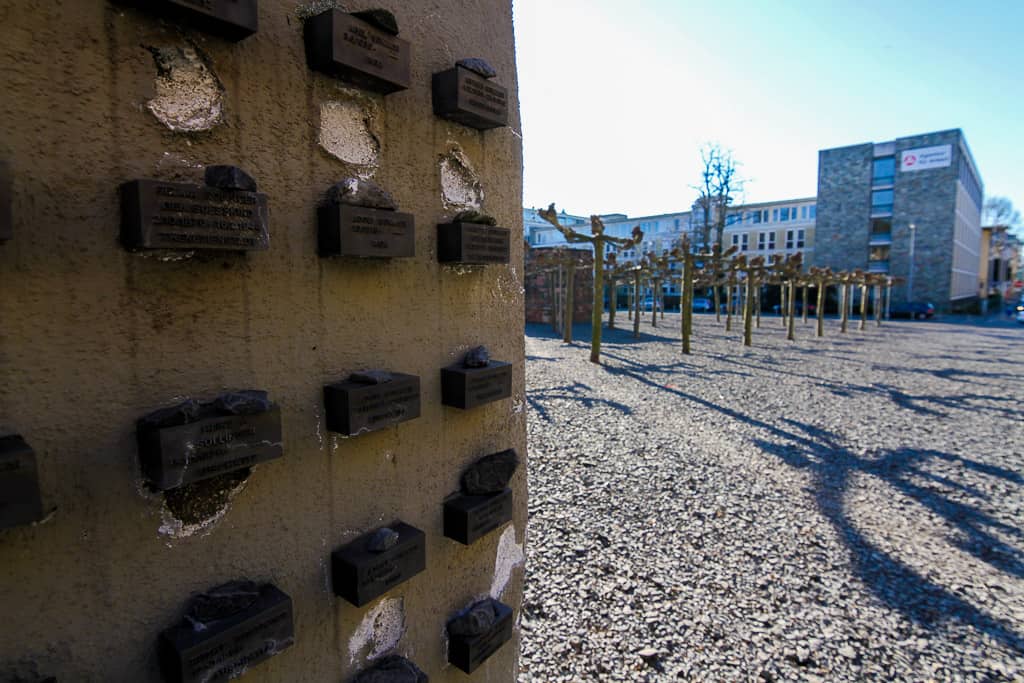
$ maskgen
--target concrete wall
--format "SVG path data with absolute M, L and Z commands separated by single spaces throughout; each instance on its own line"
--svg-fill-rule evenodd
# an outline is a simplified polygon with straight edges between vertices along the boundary
M 871 170 L 873 146 L 871 143 L 819 151 L 817 213 L 813 255 L 810 262 L 815 266 L 830 267 L 834 270 L 852 270 L 856 268 L 866 268 L 869 245 L 871 186 Z
M 945 132 L 901 138 L 895 144 L 896 167 L 890 259 L 890 273 L 899 277 L 908 278 L 908 282 L 894 287 L 893 300 L 931 301 L 941 310 L 948 310 L 953 262 L 957 166 L 959 161 L 959 131 Z M 951 143 L 953 151 L 950 167 L 909 172 L 900 171 L 900 155 L 903 150 L 935 146 Z M 910 267 L 910 223 L 915 224 L 913 291 L 908 291 Z
M 342 682 L 360 669 L 375 650 L 407 654 L 437 682 L 468 679 L 446 663 L 444 625 L 451 613 L 490 593 L 519 610 L 526 503 L 525 465 L 514 478 L 515 522 L 466 548 L 442 536 L 442 499 L 457 489 L 462 467 L 479 456 L 514 446 L 525 457 L 522 245 L 513 240 L 511 265 L 469 269 L 441 268 L 435 259 L 435 224 L 465 206 L 480 205 L 516 234 L 521 230 L 521 152 L 510 2 L 345 2 L 349 11 L 385 5 L 397 14 L 402 37 L 412 42 L 412 88 L 386 97 L 359 91 L 306 68 L 301 27 L 311 8 L 298 0 L 259 0 L 259 33 L 236 44 L 101 0 L 49 4 L 0 0 L 1 157 L 11 163 L 14 182 L 14 239 L 0 247 L 0 432 L 20 432 L 36 448 L 44 503 L 56 512 L 42 524 L 0 532 L 0 680 L 52 674 L 62 681 L 157 681 L 156 635 L 177 620 L 191 594 L 235 578 L 273 582 L 294 600 L 296 644 L 246 675 L 245 681 Z M 282 408 L 285 457 L 257 466 L 245 482 L 181 520 L 161 496 L 141 488 L 134 436 L 135 418 L 187 396 L 209 397 L 227 388 L 265 388 Z M 176 261 L 125 252 L 118 244 L 118 184 L 136 177 L 200 181 L 204 164 L 241 165 L 269 196 L 271 248 L 266 252 L 202 254 Z M 416 258 L 357 263 L 319 259 L 316 252 L 315 206 L 329 185 L 354 174 L 374 177 L 417 221 Z M 333 548 L 397 517 L 427 533 L 427 571 L 362 609 L 331 595 L 328 557 Z M 422 417 L 383 431 L 346 439 L 325 431 L 321 386 L 365 367 L 383 367 L 421 376 Z M 511 97 L 511 127 L 480 133 L 432 116 L 430 75 L 469 55 L 492 63 Z M 513 398 L 465 412 L 441 406 L 439 370 L 479 343 L 514 365 Z M 473 676 L 474 680 L 514 680 L 518 648 L 514 638 Z

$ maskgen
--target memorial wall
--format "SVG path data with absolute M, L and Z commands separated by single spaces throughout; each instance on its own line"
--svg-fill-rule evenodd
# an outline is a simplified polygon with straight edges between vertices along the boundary
M 0 681 L 303 681 L 514 681 L 516 672 L 526 510 L 522 238 L 521 156 L 511 3 L 248 0 L 78 0 L 61 4 L 0 0 L 0 487 Z

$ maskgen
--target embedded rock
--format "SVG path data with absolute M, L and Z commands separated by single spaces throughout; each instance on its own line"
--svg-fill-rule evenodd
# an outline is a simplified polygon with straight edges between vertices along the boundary
M 380 30 L 391 35 L 397 36 L 399 33 L 399 29 L 397 21 L 393 13 L 385 9 L 372 9 L 352 13 L 352 15 L 370 24 Z
M 353 205 L 361 207 L 395 211 L 398 206 L 389 193 L 374 182 L 357 178 L 347 178 L 330 187 L 327 192 L 327 199 L 329 203 Z
M 266 391 L 258 390 L 243 390 L 220 395 L 213 403 L 214 408 L 221 414 L 230 415 L 249 415 L 263 413 L 271 409 L 273 405 Z
M 481 58 L 465 58 L 457 61 L 456 64 L 474 72 L 486 79 L 494 78 L 497 74 L 496 70 L 486 61 Z
M 492 629 L 498 619 L 499 613 L 493 599 L 489 598 L 475 604 L 460 615 L 449 621 L 447 627 L 448 633 L 452 636 L 458 636 L 469 637 L 481 635 Z
M 253 192 L 257 191 L 257 185 L 255 180 L 243 170 L 235 166 L 225 165 L 212 165 L 206 167 L 204 179 L 206 185 L 224 190 L 235 191 L 246 191 Z
M 483 224 L 493 226 L 497 226 L 497 220 L 488 214 L 474 210 L 467 210 L 459 213 L 453 218 L 453 222 L 459 222 L 479 224 Z
M 201 406 L 199 402 L 193 399 L 189 399 L 181 403 L 171 407 L 160 409 L 149 414 L 140 419 L 141 426 L 155 428 L 162 428 L 178 426 L 190 423 L 200 419 Z
M 467 352 L 463 360 L 463 366 L 467 368 L 478 368 L 487 367 L 490 362 L 489 352 L 485 346 L 478 346 Z
M 376 553 L 382 553 L 394 547 L 398 542 L 400 537 L 399 533 L 388 527 L 382 527 L 375 532 L 368 540 L 366 544 L 366 549 L 371 552 Z
M 259 599 L 259 589 L 253 581 L 237 580 L 220 585 L 195 597 L 190 604 L 186 617 L 199 630 L 206 624 L 232 616 L 248 608 Z
M 353 679 L 353 683 L 427 683 L 428 679 L 425 673 L 410 661 L 401 656 L 393 655 L 381 659 L 375 666 L 360 673 Z
M 364 371 L 355 372 L 350 375 L 349 380 L 356 383 L 370 385 L 384 384 L 393 381 L 393 375 L 388 371 L 376 369 L 362 370 Z
M 488 495 L 502 492 L 507 487 L 519 464 L 516 452 L 512 448 L 479 459 L 474 463 L 463 473 L 461 482 L 463 491 L 466 495 Z

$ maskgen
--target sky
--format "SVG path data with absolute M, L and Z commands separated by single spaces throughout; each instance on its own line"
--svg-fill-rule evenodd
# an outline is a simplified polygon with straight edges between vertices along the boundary
M 540 207 L 552 203 L 572 214 L 625 213 L 634 217 L 689 209 L 701 173 L 700 150 L 709 141 L 731 150 L 745 183 L 741 201 L 751 202 L 810 197 L 816 193 L 817 151 L 823 149 L 961 127 L 982 176 L 986 196 L 1007 196 L 1024 212 L 1024 0 L 889 0 L 763 1 L 719 0 L 513 0 L 524 155 L 524 205 Z

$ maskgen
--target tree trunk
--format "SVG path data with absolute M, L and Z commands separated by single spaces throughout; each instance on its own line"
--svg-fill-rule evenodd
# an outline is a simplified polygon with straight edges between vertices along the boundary
M 822 280 L 818 280 L 817 303 L 817 325 L 816 336 L 823 337 L 824 329 L 825 304 L 827 291 L 827 284 Z
M 594 363 L 600 363 L 600 353 L 604 304 L 604 242 L 599 238 L 594 241 L 594 258 L 593 265 L 594 273 L 591 348 L 590 361 Z
M 788 308 L 787 299 L 787 285 L 785 281 L 780 284 L 780 310 L 781 320 L 783 327 L 787 327 L 786 316 Z
M 634 275 L 634 305 L 633 328 L 633 335 L 637 340 L 640 336 L 639 330 L 640 322 L 640 302 L 641 298 L 640 294 L 641 280 L 640 272 L 636 272 Z
M 683 292 L 685 299 L 681 309 L 683 349 L 683 353 L 689 355 L 691 352 L 691 342 L 692 330 L 694 289 L 693 274 L 694 265 L 692 257 L 688 255 L 684 262 Z
M 732 298 L 733 285 L 731 281 L 726 284 L 727 299 L 726 304 L 726 323 L 725 327 L 726 331 L 731 331 L 732 315 L 733 311 Z
M 867 323 L 867 311 L 868 287 L 865 283 L 860 286 L 861 293 L 860 312 L 861 318 L 859 326 L 859 330 L 865 330 Z
M 802 290 L 802 323 L 806 325 L 808 317 L 808 285 L 803 283 Z
M 882 291 L 880 285 L 876 284 L 874 287 L 874 312 L 877 326 L 882 326 Z
M 748 271 L 745 284 L 744 307 L 743 311 L 744 315 L 744 338 L 743 342 L 745 346 L 752 347 L 753 317 L 753 313 L 755 297 L 754 290 L 754 276 Z
M 787 339 L 791 341 L 795 341 L 795 302 L 796 288 L 795 281 L 791 280 L 787 283 L 788 293 L 788 306 L 787 317 L 788 321 L 787 332 Z
M 612 278 L 609 283 L 609 310 L 608 329 L 615 329 L 615 317 L 617 309 L 617 282 L 615 278 Z
M 651 296 L 652 300 L 652 308 L 651 327 L 657 327 L 658 313 L 658 298 L 657 293 L 660 288 L 660 279 L 652 279 L 652 292 Z
M 712 281 L 713 301 L 716 317 L 716 322 L 721 322 L 720 303 L 720 295 L 717 278 Z
M 849 298 L 849 285 L 844 283 L 840 283 L 841 303 L 841 332 L 846 333 L 847 332 L 849 313 L 849 306 L 848 302 Z
M 633 319 L 633 310 L 634 306 L 633 301 L 634 291 L 630 285 L 631 283 L 627 282 L 627 311 L 628 319 L 631 320 Z
M 563 342 L 568 343 L 573 342 L 572 331 L 574 316 L 574 275 L 576 266 L 575 262 L 571 262 L 567 265 L 566 278 L 565 304 L 563 308 L 564 324 Z
M 551 271 L 551 276 L 549 279 L 551 296 L 552 318 L 552 325 L 553 331 L 557 334 L 563 332 L 562 318 L 560 313 L 563 300 L 561 291 L 562 275 L 562 270 L 563 266 L 559 265 L 557 269 Z
M 761 284 L 759 283 L 755 290 L 754 299 L 755 297 L 755 306 L 756 328 L 760 330 L 761 324 L 761 310 L 762 306 L 761 297 Z

